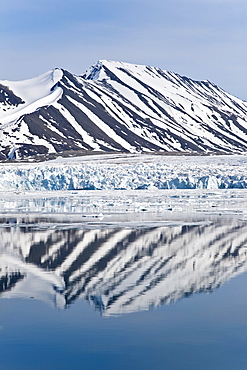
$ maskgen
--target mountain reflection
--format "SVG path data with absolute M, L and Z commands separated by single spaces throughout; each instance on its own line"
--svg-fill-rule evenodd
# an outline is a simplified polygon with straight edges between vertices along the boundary
M 130 312 L 149 309 L 156 306 L 170 303 L 199 292 L 210 292 L 231 278 L 247 270 L 247 222 L 220 218 L 208 223 L 175 224 L 168 226 L 136 229 L 126 228 L 82 230 L 84 229 L 60 227 L 41 228 L 39 223 L 33 224 L 40 227 L 20 226 L 15 219 L 8 220 L 9 225 L 2 223 L 0 230 L 0 298 L 34 298 L 44 300 L 59 308 L 64 308 L 79 298 L 86 299 L 105 315 L 123 314 Z

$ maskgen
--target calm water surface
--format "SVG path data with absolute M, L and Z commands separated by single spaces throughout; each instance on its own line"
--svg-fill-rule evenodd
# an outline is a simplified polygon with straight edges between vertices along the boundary
M 76 225 L 48 220 L 14 217 L 0 219 L 0 369 L 139 369 L 161 369 L 174 370 L 178 369 L 247 370 L 247 222 L 236 219 L 221 218 L 193 220 L 149 227 L 111 227 Z

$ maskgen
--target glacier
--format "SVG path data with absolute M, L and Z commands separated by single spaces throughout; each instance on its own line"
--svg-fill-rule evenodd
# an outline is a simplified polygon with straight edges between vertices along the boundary
M 172 189 L 247 189 L 247 157 L 243 155 L 215 156 L 170 156 L 139 154 L 103 154 L 73 158 L 60 158 L 56 160 L 39 163 L 3 163 L 0 168 L 0 191 L 47 191 L 70 190 L 142 190 L 147 189 L 151 190 Z

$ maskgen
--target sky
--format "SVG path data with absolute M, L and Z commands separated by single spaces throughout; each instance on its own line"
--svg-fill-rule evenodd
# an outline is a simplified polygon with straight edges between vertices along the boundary
M 149 65 L 172 71 L 196 80 L 210 80 L 232 94 L 247 101 L 247 0 L 241 0 L 10 0 L 0 0 L 0 49 L 1 53 L 0 64 L 0 80 L 19 80 L 31 78 L 57 67 L 63 68 L 78 75 L 82 74 L 93 64 L 102 59 L 115 60 L 137 64 Z

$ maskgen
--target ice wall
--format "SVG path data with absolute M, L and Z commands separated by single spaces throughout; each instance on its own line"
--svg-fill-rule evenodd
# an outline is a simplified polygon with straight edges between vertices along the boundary
M 183 164 L 181 159 L 176 162 L 168 163 L 132 163 L 128 164 L 118 163 L 111 163 L 107 164 L 88 162 L 77 164 L 70 163 L 64 164 L 49 164 L 22 166 L 24 165 L 12 166 L 3 166 L 0 169 L 0 190 L 47 190 L 51 191 L 62 190 L 113 190 L 168 189 L 220 189 L 247 188 L 247 172 L 236 165 L 231 165 L 227 168 L 224 166 L 216 166 L 211 163 L 206 166 L 202 166 L 195 161 L 193 165 Z

